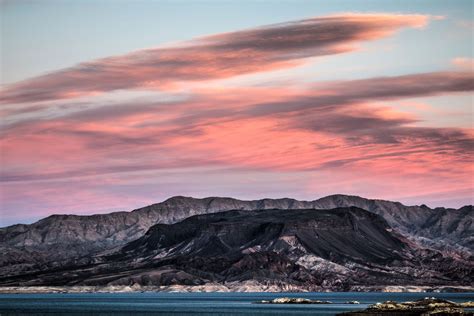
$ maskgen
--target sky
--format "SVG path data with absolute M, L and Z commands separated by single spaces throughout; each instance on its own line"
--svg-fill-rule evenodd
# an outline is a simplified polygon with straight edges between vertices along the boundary
M 1 59 L 0 124 L 0 226 L 32 222 L 51 214 L 89 214 L 136 209 L 178 195 L 198 197 L 227 196 L 244 199 L 291 197 L 310 201 L 331 194 L 346 194 L 398 201 L 410 205 L 457 207 L 474 203 L 474 166 L 473 95 L 474 83 L 473 2 L 436 0 L 286 1 L 140 1 L 84 0 L 0 1 L 0 55 Z

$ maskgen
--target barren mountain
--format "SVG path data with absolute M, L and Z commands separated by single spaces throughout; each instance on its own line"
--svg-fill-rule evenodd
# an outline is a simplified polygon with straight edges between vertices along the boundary
M 473 265 L 468 261 L 443 255 L 438 251 L 420 248 L 392 229 L 381 216 L 355 207 L 316 211 L 312 209 L 268 210 L 244 211 L 238 210 L 194 216 L 174 224 L 158 224 L 151 227 L 144 236 L 107 255 L 97 256 L 57 269 L 12 277 L 0 278 L 0 285 L 176 285 L 196 285 L 253 281 L 260 283 L 309 290 L 347 290 L 354 286 L 387 285 L 447 285 L 468 285 L 472 283 Z
M 299 201 L 292 199 L 266 199 L 251 201 L 245 201 L 229 198 L 211 198 L 198 199 L 186 197 L 174 197 L 162 202 L 129 212 L 119 212 L 88 216 L 66 215 L 53 215 L 30 225 L 14 225 L 0 229 L 0 249 L 3 254 L 0 264 L 0 275 L 11 275 L 40 270 L 71 264 L 103 252 L 111 252 L 130 242 L 143 236 L 151 226 L 159 223 L 172 224 L 194 215 L 207 214 L 231 210 L 239 210 L 246 211 L 276 209 L 292 211 L 302 209 L 313 209 L 313 213 L 323 209 L 354 206 L 382 216 L 392 228 L 418 244 L 431 248 L 441 249 L 446 253 L 457 253 L 460 249 L 464 251 L 464 256 L 470 256 L 474 248 L 473 207 L 469 205 L 457 210 L 441 208 L 431 209 L 425 206 L 406 206 L 397 202 L 367 199 L 354 196 L 335 195 L 312 201 Z

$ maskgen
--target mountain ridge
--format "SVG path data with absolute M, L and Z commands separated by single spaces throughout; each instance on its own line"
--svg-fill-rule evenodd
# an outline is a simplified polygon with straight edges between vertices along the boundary
M 150 204 L 143 207 L 136 208 L 129 211 L 124 210 L 120 211 L 115 211 L 103 213 L 83 214 L 61 213 L 54 213 L 30 223 L 18 223 L 4 226 L 0 226 L 0 230 L 17 226 L 28 226 L 49 218 L 74 217 L 84 217 L 105 216 L 123 213 L 128 213 L 140 211 L 144 209 L 172 201 L 181 199 L 198 200 L 214 200 L 212 199 L 230 200 L 244 202 L 262 202 L 266 200 L 277 201 L 281 201 L 286 200 L 294 202 L 313 203 L 324 199 L 342 197 L 355 198 L 359 198 L 370 201 L 379 202 L 386 202 L 398 204 L 404 207 L 413 207 L 426 208 L 432 210 L 455 210 L 474 206 L 469 204 L 464 205 L 458 208 L 446 207 L 437 207 L 431 208 L 425 204 L 417 205 L 407 205 L 400 202 L 385 199 L 367 198 L 355 195 L 343 194 L 332 194 L 313 200 L 300 200 L 286 197 L 278 198 L 245 199 L 240 199 L 227 196 L 211 196 L 198 198 L 190 196 L 178 195 L 170 197 L 160 202 Z
M 400 203 L 383 200 L 367 199 L 356 196 L 337 194 L 310 201 L 299 201 L 291 198 L 267 199 L 244 201 L 232 198 L 211 197 L 198 199 L 189 197 L 178 196 L 129 212 L 115 212 L 107 214 L 83 215 L 52 215 L 29 225 L 14 225 L 0 229 L 0 249 L 5 254 L 0 261 L 0 272 L 7 275 L 48 268 L 54 263 L 111 251 L 143 236 L 151 226 L 161 223 L 172 224 L 194 215 L 214 213 L 231 210 L 242 210 L 246 211 L 272 209 L 312 209 L 316 210 L 355 206 L 381 216 L 395 229 L 413 241 L 428 247 L 454 252 L 460 251 L 472 257 L 474 246 L 474 212 L 472 206 L 466 206 L 460 209 L 437 208 L 431 209 L 425 206 L 406 206 Z
M 53 214 L 31 224 L 17 224 L 0 228 L 0 243 L 5 242 L 7 238 L 11 238 L 26 232 L 29 228 L 40 227 L 53 221 L 84 220 L 91 220 L 100 222 L 107 218 L 114 217 L 123 222 L 122 226 L 126 228 L 130 225 L 137 225 L 137 231 L 131 234 L 130 239 L 125 236 L 117 236 L 117 239 L 123 238 L 128 241 L 145 232 L 148 227 L 158 222 L 171 223 L 199 213 L 236 209 L 265 209 L 270 208 L 289 209 L 312 208 L 317 209 L 350 206 L 357 206 L 379 214 L 393 208 L 398 211 L 403 209 L 418 212 L 439 213 L 453 212 L 466 209 L 469 217 L 472 222 L 472 205 L 464 206 L 459 209 L 445 208 L 438 207 L 434 209 L 424 206 L 406 206 L 399 202 L 377 199 L 367 199 L 352 195 L 335 194 L 311 201 L 301 201 L 289 198 L 249 200 L 241 200 L 228 197 L 217 197 L 195 198 L 184 196 L 175 196 L 158 203 L 135 209 L 129 212 L 123 211 L 101 214 L 84 215 L 64 214 Z M 397 224 L 392 210 L 391 214 L 381 214 L 388 219 L 390 224 Z M 144 222 L 148 219 L 148 223 L 140 223 L 140 216 Z M 182 208 L 187 208 L 188 212 L 184 214 Z M 16 230 L 12 235 L 8 232 L 12 230 Z M 104 233 L 104 238 L 111 237 Z M 120 229 L 110 234 L 117 233 Z M 425 218 L 431 218 L 431 214 Z M 14 246 L 22 246 L 20 243 Z M 27 242 L 24 246 L 28 246 Z
M 391 285 L 444 285 L 461 286 L 470 284 L 474 267 L 468 261 L 444 255 L 437 251 L 419 247 L 391 228 L 385 219 L 379 215 L 356 207 L 315 210 L 308 209 L 233 210 L 192 216 L 173 224 L 157 224 L 152 226 L 145 235 L 108 254 L 97 255 L 65 266 L 32 273 L 0 277 L 0 286 L 204 286 L 208 284 L 245 284 L 252 282 L 259 286 L 270 286 L 278 289 L 313 290 L 348 290 L 358 286 Z

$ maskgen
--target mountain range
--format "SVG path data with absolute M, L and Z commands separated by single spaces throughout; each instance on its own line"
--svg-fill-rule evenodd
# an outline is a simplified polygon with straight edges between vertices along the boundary
M 280 289 L 329 290 L 347 290 L 355 286 L 390 285 L 472 285 L 474 272 L 473 255 L 474 243 L 473 206 L 465 206 L 459 209 L 438 208 L 432 209 L 426 206 L 406 206 L 401 203 L 343 195 L 333 195 L 313 201 L 299 201 L 292 199 L 266 199 L 250 201 L 215 197 L 200 199 L 179 196 L 133 211 L 88 216 L 68 215 L 53 215 L 30 225 L 14 225 L 0 229 L 0 248 L 3 254 L 0 263 L 0 286 L 57 285 L 196 285 L 241 283 L 250 281 L 275 286 Z

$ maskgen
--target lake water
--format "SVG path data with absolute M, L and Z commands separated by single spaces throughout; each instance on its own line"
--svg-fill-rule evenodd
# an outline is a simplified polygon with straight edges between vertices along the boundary
M 103 316 L 142 315 L 162 315 L 179 316 L 183 315 L 240 316 L 258 315 L 262 316 L 279 315 L 334 315 L 342 312 L 366 308 L 368 304 L 390 300 L 403 301 L 420 299 L 428 296 L 432 296 L 460 302 L 474 300 L 474 293 L 349 293 L 344 293 L 113 293 L 49 294 L 0 294 L 0 315 L 99 315 Z M 254 301 L 267 300 L 285 296 L 292 297 L 300 297 L 330 301 L 336 304 L 324 305 L 281 305 L 253 304 Z M 357 305 L 342 304 L 350 300 L 357 300 L 363 304 Z

